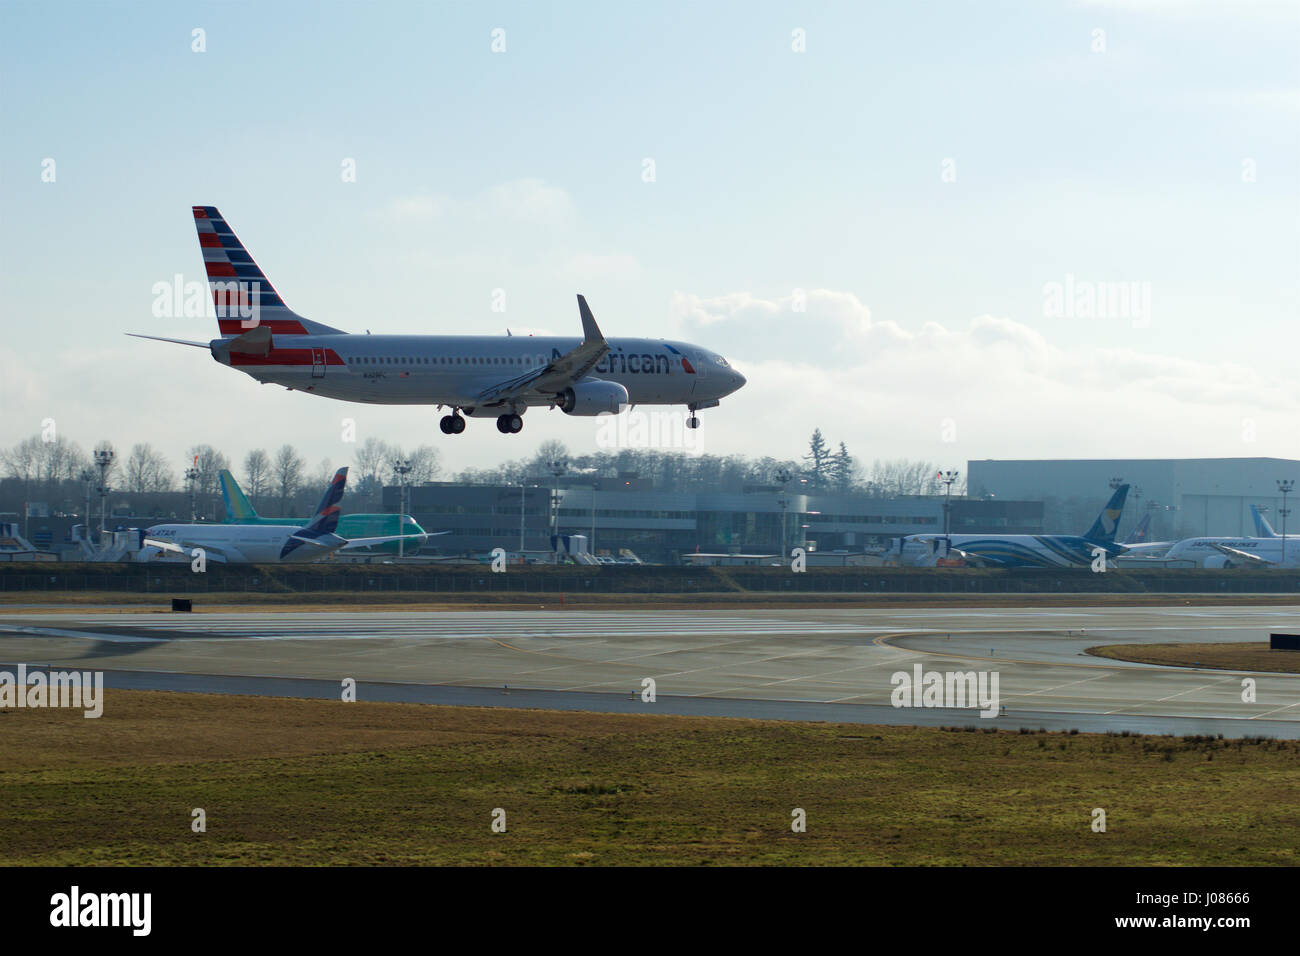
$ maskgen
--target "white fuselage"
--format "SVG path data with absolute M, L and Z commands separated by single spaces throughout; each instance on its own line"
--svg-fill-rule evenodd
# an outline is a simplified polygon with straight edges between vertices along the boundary
M 197 548 L 203 550 L 207 561 L 233 563 L 296 563 L 320 559 L 347 542 L 331 534 L 322 539 L 322 545 L 301 544 L 287 551 L 285 547 L 292 536 L 304 530 L 302 526 L 270 525 L 186 524 L 158 524 L 146 530 L 144 537 L 176 545 L 183 550 L 182 554 L 145 545 L 139 553 L 138 560 L 190 560 L 190 553 Z
M 471 414 L 485 391 L 541 368 L 577 347 L 581 340 L 569 337 L 441 335 L 387 335 L 331 334 L 327 335 L 275 335 L 274 347 L 266 357 L 237 354 L 216 357 L 260 381 L 339 400 L 378 404 L 442 405 L 461 407 Z M 714 352 L 685 343 L 651 339 L 609 339 L 609 351 L 588 374 L 589 378 L 618 383 L 627 388 L 628 404 L 691 405 L 715 401 L 738 389 L 746 380 Z M 553 396 L 542 395 L 512 403 L 519 412 L 527 405 L 554 405 Z
M 1220 566 L 1225 559 L 1229 562 L 1245 565 L 1252 563 L 1245 559 L 1235 562 L 1230 554 L 1226 555 L 1219 547 L 1240 551 L 1274 565 L 1283 566 L 1294 566 L 1300 562 L 1300 539 L 1290 535 L 1286 540 L 1286 555 L 1283 561 L 1283 537 L 1204 537 L 1183 539 L 1174 544 L 1164 556 L 1169 559 L 1192 560 L 1204 567 L 1208 561 L 1211 566 Z
M 925 562 L 932 554 L 935 544 L 947 537 L 952 551 L 966 553 L 1008 567 L 1089 567 L 1099 556 L 1110 557 L 1123 552 L 1125 546 L 1094 541 L 1078 535 L 1051 535 L 953 534 L 924 533 L 906 536 L 901 539 L 900 563 L 907 565 Z

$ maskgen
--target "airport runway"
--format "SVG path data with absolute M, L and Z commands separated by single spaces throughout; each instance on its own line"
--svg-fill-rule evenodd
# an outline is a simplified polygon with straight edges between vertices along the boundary
M 1015 727 L 1300 738 L 1300 676 L 1159 667 L 1102 660 L 1083 653 L 1090 645 L 1120 643 L 1265 641 L 1270 630 L 1296 631 L 1300 609 L 1283 607 L 1177 607 L 1164 608 L 997 608 L 656 611 L 593 610 L 253 613 L 0 613 L 0 667 L 11 669 L 18 663 L 104 671 L 109 686 L 337 698 L 343 678 L 357 680 L 359 699 L 923 725 L 979 724 Z M 996 671 L 1004 714 L 986 721 L 973 710 L 891 707 L 892 675 L 920 664 L 924 671 Z M 1256 701 L 1241 701 L 1243 676 L 1256 678 Z M 654 678 L 657 700 L 647 704 L 640 697 L 643 678 Z

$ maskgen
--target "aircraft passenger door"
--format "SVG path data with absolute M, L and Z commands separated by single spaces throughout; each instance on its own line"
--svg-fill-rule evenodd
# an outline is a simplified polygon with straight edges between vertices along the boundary
M 324 349 L 320 348 L 312 348 L 312 378 L 323 378 L 326 370 Z

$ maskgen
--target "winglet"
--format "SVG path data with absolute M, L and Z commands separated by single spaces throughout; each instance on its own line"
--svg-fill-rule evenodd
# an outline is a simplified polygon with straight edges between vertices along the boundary
M 583 329 L 584 343 L 604 343 L 605 340 L 583 295 L 577 295 Z

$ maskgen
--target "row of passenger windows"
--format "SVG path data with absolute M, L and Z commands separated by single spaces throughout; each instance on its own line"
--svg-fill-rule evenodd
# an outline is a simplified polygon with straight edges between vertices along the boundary
M 494 365 L 510 365 L 519 366 L 533 364 L 541 364 L 545 361 L 540 357 L 527 358 L 505 357 L 450 357 L 408 356 L 386 357 L 362 356 L 364 357 L 350 357 L 346 360 L 349 365 Z

